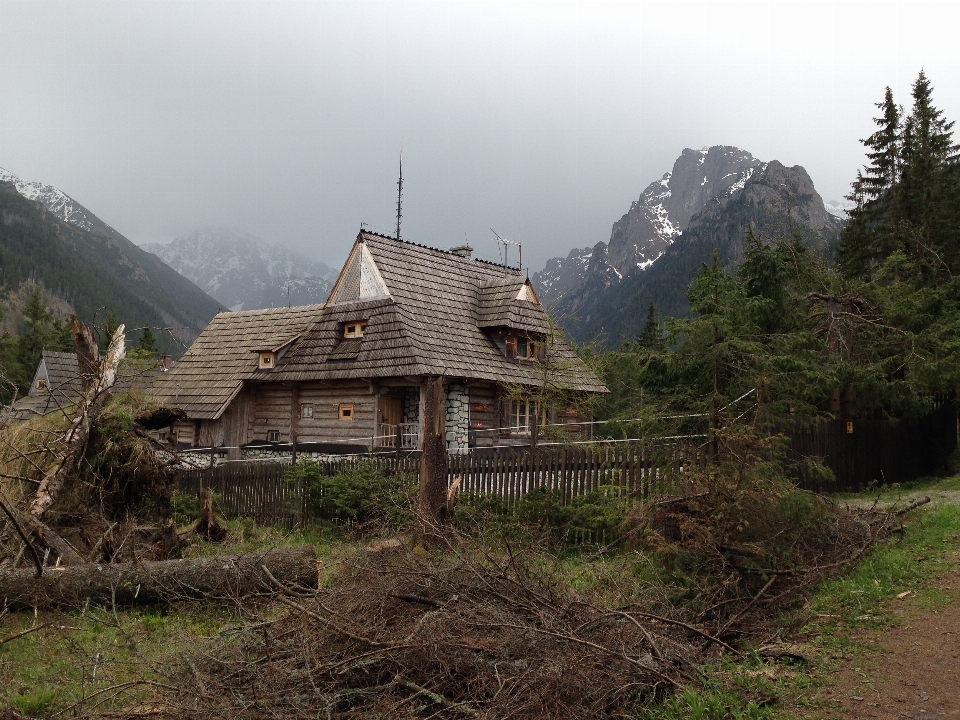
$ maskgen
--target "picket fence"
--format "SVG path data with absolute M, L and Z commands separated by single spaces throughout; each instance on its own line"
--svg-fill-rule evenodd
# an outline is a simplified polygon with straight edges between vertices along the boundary
M 627 499 L 643 499 L 664 488 L 664 484 L 705 461 L 703 448 L 684 446 L 653 447 L 637 443 L 614 446 L 542 448 L 535 450 L 512 448 L 449 457 L 448 485 L 460 478 L 459 493 L 470 496 L 489 495 L 498 497 L 507 509 L 514 509 L 524 495 L 536 489 L 545 488 L 555 492 L 558 501 L 565 504 L 592 491 L 605 487 Z M 311 519 L 304 487 L 283 478 L 290 465 L 273 462 L 245 462 L 225 463 L 210 469 L 183 471 L 176 478 L 176 488 L 181 494 L 194 495 L 202 488 L 211 488 L 217 497 L 217 510 L 226 517 L 249 517 L 260 523 L 292 528 Z M 331 476 L 362 463 L 373 465 L 388 474 L 406 474 L 414 484 L 418 482 L 420 460 L 418 455 L 373 454 L 316 460 L 322 476 Z

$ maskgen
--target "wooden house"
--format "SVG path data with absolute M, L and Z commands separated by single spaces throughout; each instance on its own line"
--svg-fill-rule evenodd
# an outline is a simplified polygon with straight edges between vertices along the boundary
M 556 399 L 607 390 L 558 336 L 527 278 L 516 269 L 474 259 L 466 246 L 444 251 L 361 231 L 325 305 L 219 313 L 182 358 L 153 385 L 152 394 L 160 402 L 182 408 L 190 419 L 175 428 L 179 444 L 205 448 L 289 446 L 320 452 L 354 452 L 382 447 L 416 449 L 420 443 L 421 385 L 428 377 L 444 377 L 448 450 L 457 454 L 470 448 L 528 441 L 534 424 L 582 423 L 583 418 Z

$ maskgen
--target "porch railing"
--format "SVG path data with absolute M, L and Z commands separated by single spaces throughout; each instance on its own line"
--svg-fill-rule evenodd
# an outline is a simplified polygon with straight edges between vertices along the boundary
M 379 434 L 374 439 L 374 446 L 378 448 L 391 448 L 396 447 L 396 440 L 398 432 L 400 433 L 401 449 L 406 450 L 419 450 L 421 443 L 420 428 L 418 423 L 411 423 L 391 424 L 381 423 Z

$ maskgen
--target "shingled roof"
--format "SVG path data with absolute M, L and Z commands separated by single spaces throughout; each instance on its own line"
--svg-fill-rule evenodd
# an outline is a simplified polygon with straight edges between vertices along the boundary
M 43 350 L 29 395 L 53 395 L 63 403 L 71 402 L 79 396 L 82 388 L 78 361 L 75 353 L 59 352 Z M 38 390 L 37 381 L 41 378 L 45 380 L 47 386 L 46 390 Z
M 281 348 L 293 340 L 317 320 L 324 306 L 320 304 L 304 306 L 218 313 L 181 359 L 155 380 L 149 392 L 154 399 L 163 404 L 174 404 L 185 411 L 191 419 L 217 419 L 242 386 L 243 381 L 261 375 L 256 351 L 266 348 Z
M 364 231 L 360 233 L 320 318 L 269 375 L 279 380 L 319 380 L 434 375 L 540 386 L 548 375 L 552 383 L 575 390 L 601 392 L 607 389 L 552 330 L 549 319 L 522 273 L 515 269 Z M 487 331 L 499 327 L 550 336 L 548 368 L 537 362 L 507 358 Z M 367 320 L 362 341 L 351 345 L 348 352 L 334 352 L 342 341 L 343 323 Z
M 507 327 L 537 334 L 549 334 L 551 330 L 548 317 L 539 304 L 529 279 L 517 277 L 513 274 L 493 280 L 486 280 L 480 286 L 478 310 L 478 327 L 485 328 Z

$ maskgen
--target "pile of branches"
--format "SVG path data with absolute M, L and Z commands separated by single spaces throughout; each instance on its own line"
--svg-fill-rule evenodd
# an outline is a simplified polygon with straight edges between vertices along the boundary
M 170 469 L 156 457 L 147 433 L 159 423 L 170 424 L 183 416 L 181 412 L 140 406 L 128 397 L 126 404 L 111 403 L 113 389 L 124 354 L 124 326 L 118 327 L 102 357 L 90 329 L 73 315 L 72 328 L 77 351 L 81 391 L 77 402 L 46 418 L 39 418 L 22 428 L 11 427 L 4 432 L 0 454 L 3 470 L 0 530 L 0 558 L 7 556 L 6 567 L 16 568 L 22 561 L 33 562 L 39 577 L 45 566 L 78 565 L 88 560 L 113 562 L 125 547 L 130 560 L 139 559 L 133 552 L 137 538 L 136 524 L 128 522 L 121 538 L 114 532 L 146 498 L 155 503 L 163 522 L 170 519 Z M 174 536 L 161 556 L 178 557 Z
M 623 523 L 624 534 L 617 543 L 641 550 L 670 572 L 670 583 L 665 588 L 670 605 L 682 608 L 684 619 L 733 644 L 743 635 L 760 644 L 782 634 L 785 613 L 802 605 L 822 580 L 841 574 L 877 542 L 902 528 L 902 515 L 927 501 L 921 501 L 896 511 L 855 508 L 837 504 L 829 498 L 800 489 L 785 472 L 781 457 L 782 437 L 759 437 L 750 431 L 730 430 L 717 434 L 715 459 L 710 465 L 690 470 L 676 489 L 682 491 L 638 506 Z
M 662 568 L 660 580 L 641 587 L 630 579 L 608 577 L 590 590 L 575 590 L 557 554 L 529 541 L 520 549 L 447 532 L 432 552 L 397 541 L 372 546 L 347 563 L 318 591 L 273 581 L 286 613 L 269 621 L 246 605 L 254 621 L 226 632 L 186 657 L 177 669 L 164 669 L 165 682 L 150 705 L 168 717 L 241 717 L 539 718 L 628 717 L 687 686 L 703 683 L 702 669 L 723 654 L 737 655 L 756 647 L 762 656 L 807 661 L 778 643 L 786 611 L 808 598 L 820 579 L 841 572 L 875 542 L 896 530 L 903 514 L 923 501 L 894 512 L 845 508 L 805 493 L 811 504 L 798 509 L 786 490 L 787 502 L 773 502 L 774 513 L 714 488 L 697 487 L 691 494 L 651 501 L 638 510 L 646 529 L 624 542 L 648 550 L 629 554 L 611 572 L 628 572 L 632 561 Z M 757 528 L 737 540 L 719 531 L 750 516 Z M 766 525 L 790 512 L 809 519 L 795 527 Z M 744 508 L 741 517 L 731 510 L 739 502 Z
M 725 646 L 692 625 L 630 607 L 611 609 L 593 598 L 580 595 L 560 580 L 557 558 L 528 546 L 520 553 L 505 545 L 494 555 L 487 546 L 469 538 L 448 538 L 441 550 L 431 552 L 394 542 L 367 551 L 343 566 L 329 589 L 310 591 L 277 583 L 289 612 L 277 621 L 258 621 L 224 634 L 186 659 L 178 672 L 166 672 L 165 688 L 151 705 L 171 717 L 381 717 L 572 718 L 624 716 L 698 679 L 696 664 Z

